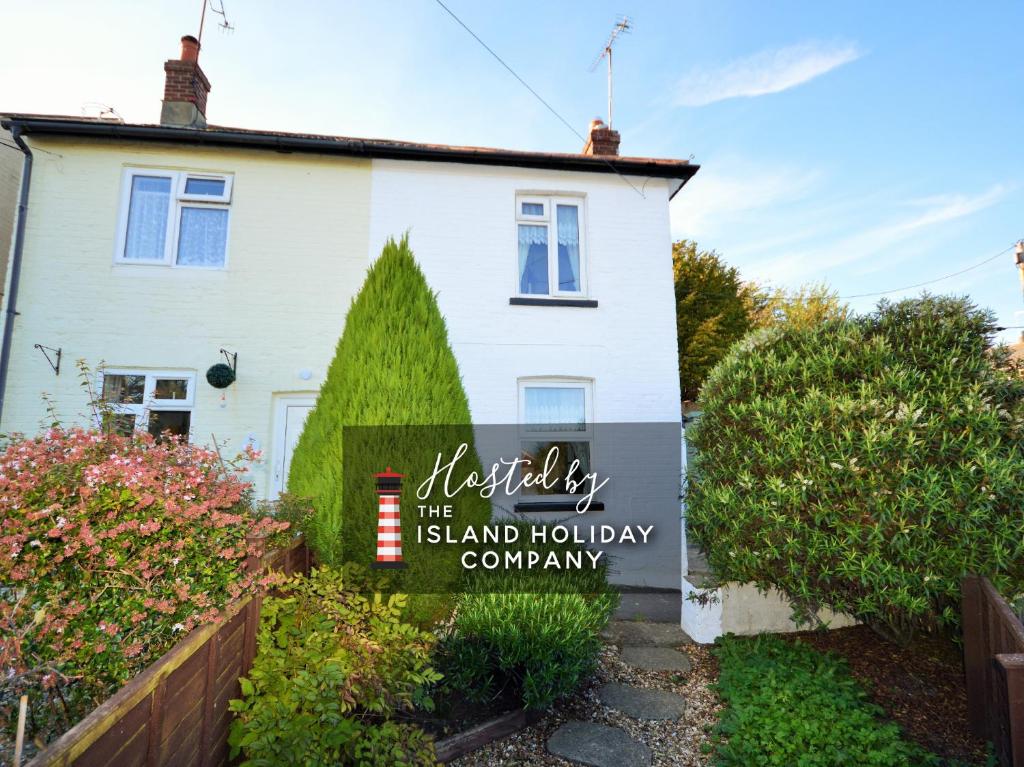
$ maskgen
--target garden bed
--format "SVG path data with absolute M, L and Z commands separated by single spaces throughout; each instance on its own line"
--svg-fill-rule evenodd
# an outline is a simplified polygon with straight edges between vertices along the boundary
M 684 676 L 666 672 L 638 670 L 624 663 L 617 648 L 606 644 L 601 652 L 598 669 L 578 690 L 561 699 L 535 723 L 509 736 L 486 745 L 452 762 L 453 767 L 491 767 L 519 765 L 550 767 L 572 767 L 573 763 L 550 754 L 547 749 L 548 738 L 561 726 L 571 720 L 593 722 L 622 728 L 632 737 L 646 744 L 653 751 L 654 765 L 670 767 L 705 767 L 708 758 L 701 748 L 708 740 L 708 732 L 716 720 L 718 700 L 710 687 L 717 675 L 716 662 L 707 649 L 697 645 L 686 645 L 686 653 L 691 658 L 692 670 Z M 598 695 L 600 687 L 609 682 L 616 682 L 682 694 L 687 700 L 686 714 L 679 720 L 641 721 L 602 705 Z
M 969 733 L 967 717 L 967 700 L 960 648 L 950 640 L 934 635 L 920 635 L 906 648 L 885 640 L 865 625 L 823 632 L 808 632 L 791 635 L 823 652 L 833 651 L 845 659 L 853 677 L 861 683 L 873 702 L 885 710 L 886 714 L 900 725 L 908 737 L 927 750 L 941 756 L 979 764 L 985 764 L 985 743 Z

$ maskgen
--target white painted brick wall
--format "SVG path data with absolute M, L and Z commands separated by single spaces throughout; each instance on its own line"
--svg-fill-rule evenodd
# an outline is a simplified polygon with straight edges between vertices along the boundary
M 576 376 L 594 379 L 596 422 L 680 422 L 680 407 L 667 186 L 662 180 L 630 179 L 636 188 L 644 188 L 645 199 L 616 175 L 398 161 L 374 160 L 369 257 L 379 253 L 386 239 L 409 230 L 411 245 L 438 297 L 461 368 L 475 423 L 516 423 L 518 403 L 517 378 L 529 376 Z M 598 300 L 598 308 L 509 306 L 509 298 L 515 294 L 518 264 L 515 195 L 523 191 L 585 194 L 590 298 Z
M 662 180 L 631 179 L 647 196 L 643 199 L 618 176 L 419 162 L 376 161 L 254 151 L 46 139 L 36 155 L 16 331 L 2 430 L 34 433 L 46 420 L 40 393 L 50 392 L 65 421 L 83 421 L 86 404 L 73 364 L 80 357 L 92 365 L 193 370 L 199 378 L 192 422 L 193 441 L 207 443 L 213 433 L 234 453 L 251 434 L 269 455 L 254 477 L 261 494 L 269 489 L 274 394 L 317 390 L 341 332 L 348 305 L 387 237 L 411 230 L 411 243 L 445 314 L 476 422 L 514 423 L 518 415 L 517 379 L 526 376 L 580 376 L 594 379 L 596 421 L 680 421 L 667 188 Z M 235 175 L 229 234 L 229 267 L 225 272 L 113 264 L 122 171 L 127 165 L 227 172 Z M 596 309 L 509 306 L 517 278 L 515 194 L 523 190 L 585 194 L 590 296 L 600 302 Z M 205 384 L 205 369 L 218 361 L 221 346 L 239 353 L 239 380 L 222 393 Z M 34 342 L 65 350 L 61 376 L 55 378 Z M 304 367 L 314 372 L 305 382 L 297 374 Z

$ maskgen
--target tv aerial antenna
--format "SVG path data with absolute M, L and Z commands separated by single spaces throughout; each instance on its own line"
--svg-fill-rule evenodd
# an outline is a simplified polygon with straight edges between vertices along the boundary
M 215 14 L 221 17 L 221 22 L 217 25 L 225 32 L 229 32 L 234 31 L 234 27 L 227 19 L 223 0 L 220 0 L 219 8 L 214 5 L 214 0 L 202 0 L 202 9 L 198 36 L 196 36 L 201 48 L 202 35 L 204 30 L 207 7 Z
M 594 72 L 602 60 L 607 59 L 608 125 L 609 130 L 612 126 L 613 108 L 613 67 L 612 54 L 613 46 L 620 35 L 629 33 L 632 29 L 631 22 L 627 16 L 620 16 L 601 51 L 590 66 L 588 71 Z

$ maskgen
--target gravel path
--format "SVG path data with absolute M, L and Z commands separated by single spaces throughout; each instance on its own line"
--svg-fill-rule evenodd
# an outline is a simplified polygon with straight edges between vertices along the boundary
M 560 726 L 570 720 L 589 721 L 619 727 L 633 737 L 649 746 L 653 753 L 653 765 L 661 767 L 705 767 L 709 761 L 700 749 L 708 739 L 708 732 L 716 721 L 720 703 L 709 687 L 717 675 L 714 661 L 706 649 L 692 643 L 679 647 L 691 658 L 692 670 L 685 674 L 635 669 L 622 662 L 618 648 L 607 643 L 602 651 L 599 670 L 580 690 L 558 704 L 535 725 L 482 748 L 451 763 L 457 767 L 579 767 L 573 763 L 548 754 L 546 747 L 547 738 Z M 687 699 L 687 709 L 683 719 L 671 721 L 639 721 L 623 713 L 611 710 L 600 703 L 598 689 L 608 681 L 679 693 Z

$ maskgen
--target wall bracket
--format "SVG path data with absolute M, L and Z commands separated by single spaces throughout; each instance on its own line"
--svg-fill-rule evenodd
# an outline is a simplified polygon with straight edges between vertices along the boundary
M 62 356 L 62 348 L 53 348 L 36 343 L 33 348 L 40 350 L 53 370 L 55 374 L 59 376 Z M 50 353 L 54 353 L 54 358 L 51 358 Z
M 238 354 L 229 352 L 221 347 L 220 352 L 225 358 L 233 373 L 237 376 L 237 360 Z

